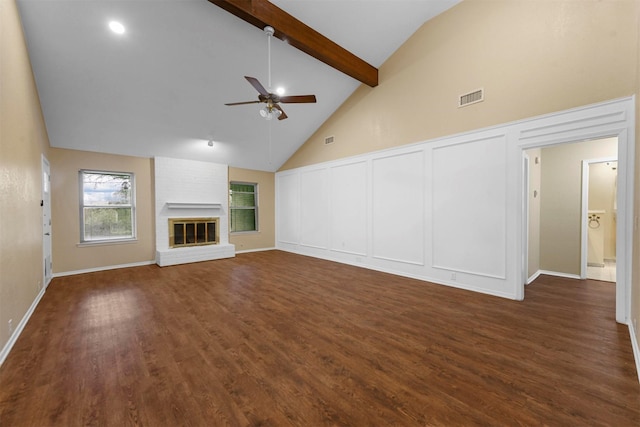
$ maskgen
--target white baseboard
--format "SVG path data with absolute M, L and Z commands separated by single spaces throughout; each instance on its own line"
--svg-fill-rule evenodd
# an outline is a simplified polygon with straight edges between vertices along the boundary
M 46 287 L 43 287 L 38 294 L 25 314 L 13 332 L 6 344 L 0 352 L 0 367 L 3 363 L 23 330 L 38 304 L 42 298 L 46 291 Z
M 532 276 L 527 279 L 526 283 L 527 285 L 531 283 L 537 279 L 541 274 L 544 274 L 539 270 L 532 275 Z
M 581 279 L 580 275 L 570 274 L 564 273 L 545 270 L 540 270 L 536 273 L 539 275 L 549 275 L 559 277 L 574 279 L 580 280 Z
M 269 248 L 263 248 L 244 250 L 240 251 L 236 251 L 236 254 L 239 254 L 257 252 L 266 251 L 277 250 L 277 248 L 276 247 L 273 247 Z
M 632 347 L 635 361 L 636 369 L 636 374 L 637 372 L 639 383 L 640 381 L 640 347 L 636 337 L 637 337 L 636 331 L 633 325 L 633 322 L 629 322 L 629 330 Z
M 484 294 L 508 299 L 515 300 L 515 296 L 511 294 L 483 288 L 472 285 L 446 280 L 429 276 L 420 275 L 398 270 L 348 260 L 330 256 L 315 254 L 308 254 L 286 248 L 275 248 L 278 250 L 293 253 L 298 255 L 311 257 L 353 266 L 366 269 L 419 280 L 424 282 L 466 290 Z
M 147 265 L 156 264 L 156 260 L 150 260 L 136 263 L 108 266 L 80 270 L 64 272 L 54 273 L 52 277 L 61 277 L 80 274 L 102 271 L 109 270 L 134 267 Z

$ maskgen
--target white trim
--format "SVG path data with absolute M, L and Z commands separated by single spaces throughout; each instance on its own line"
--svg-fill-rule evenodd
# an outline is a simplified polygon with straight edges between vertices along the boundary
M 618 175 L 616 245 L 617 260 L 616 293 L 616 321 L 627 325 L 631 310 L 631 287 L 632 277 L 634 185 L 635 137 L 635 95 L 549 114 L 520 123 L 518 127 L 517 147 L 523 151 L 533 148 L 540 148 L 565 143 L 616 137 L 618 138 Z M 524 218 L 520 214 L 518 220 L 520 227 L 524 227 Z M 526 197 L 521 193 L 518 197 Z M 518 268 L 525 268 L 522 264 Z
M 0 352 L 0 367 L 2 365 L 9 354 L 12 348 L 16 342 L 34 311 L 42 298 L 46 290 L 46 287 L 42 287 L 40 291 L 23 317 L 12 334 L 7 342 Z
M 274 247 L 270 247 L 268 248 L 263 248 L 251 249 L 240 251 L 236 251 L 236 255 L 239 254 L 248 253 L 259 252 L 275 250 L 278 250 L 278 248 Z
M 636 368 L 636 372 L 640 383 L 640 347 L 638 342 L 636 338 L 636 332 L 632 322 L 628 323 L 629 330 L 631 343 L 632 345 L 635 362 Z
M 541 274 L 544 274 L 539 270 L 538 270 L 531 276 L 527 279 L 526 283 L 527 285 L 531 283 L 537 279 Z
M 166 202 L 167 209 L 222 209 L 222 203 L 206 203 L 194 202 L 188 203 L 190 202 Z
M 41 153 L 41 180 L 44 180 L 45 167 L 48 183 L 41 182 L 42 186 L 41 191 L 41 204 L 43 208 L 42 212 L 43 226 L 42 230 L 43 236 L 43 278 L 41 287 L 46 289 L 53 277 L 52 266 L 53 251 L 52 246 L 51 208 L 51 172 L 50 163 L 45 155 Z M 45 233 L 45 226 L 44 224 L 45 214 L 48 220 L 48 233 Z M 45 200 L 45 194 L 48 194 L 48 200 Z M 46 186 L 49 191 L 44 191 Z M 48 238 L 44 237 L 48 234 Z M 47 261 L 49 262 L 47 266 Z
M 468 285 L 456 281 L 444 280 L 439 278 L 429 277 L 419 274 L 413 274 L 409 272 L 379 266 L 371 264 L 364 264 L 359 261 L 353 262 L 348 260 L 320 254 L 311 254 L 285 248 L 285 247 L 275 248 L 282 251 L 324 260 L 335 262 L 352 266 L 399 276 L 418 280 L 427 283 L 451 287 L 464 290 L 510 299 L 514 299 L 513 295 L 503 292 L 486 289 L 478 286 Z
M 109 245 L 118 245 L 138 243 L 138 239 L 134 237 L 135 238 L 118 238 L 107 240 L 97 240 L 81 242 L 76 244 L 77 247 L 106 246 Z
M 539 271 L 532 276 L 536 276 L 532 279 L 528 279 L 529 263 L 529 241 L 530 219 L 529 211 L 530 207 L 529 201 L 530 195 L 530 159 L 526 151 L 522 150 L 522 175 L 523 185 L 522 212 L 524 225 L 522 228 L 522 252 L 521 261 L 523 265 L 521 274 L 523 283 L 526 285 L 532 282 L 539 275 Z
M 540 270 L 536 273 L 539 277 L 539 275 L 547 275 L 565 278 L 580 280 L 580 275 L 571 274 L 546 270 Z
M 63 272 L 58 273 L 54 273 L 53 277 L 61 277 L 82 274 L 109 270 L 134 267 L 156 264 L 156 260 L 146 261 L 126 264 L 107 266 L 99 267 L 87 269 Z

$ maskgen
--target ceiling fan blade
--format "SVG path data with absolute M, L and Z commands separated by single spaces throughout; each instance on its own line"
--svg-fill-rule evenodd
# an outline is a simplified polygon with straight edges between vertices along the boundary
M 278 116 L 278 120 L 283 120 L 287 118 L 288 117 L 282 108 L 277 104 L 273 104 L 273 108 L 279 109 L 278 110 L 282 113 Z
M 245 78 L 260 94 L 264 96 L 268 96 L 269 94 L 265 88 L 263 86 L 257 79 L 253 77 L 245 76 Z
M 243 102 L 227 103 L 224 105 L 228 106 L 243 105 L 248 104 L 252 104 L 261 103 L 261 101 L 245 101 L 247 102 Z
M 297 96 L 284 96 L 279 98 L 279 102 L 284 103 L 316 103 L 316 99 L 315 95 L 301 95 Z

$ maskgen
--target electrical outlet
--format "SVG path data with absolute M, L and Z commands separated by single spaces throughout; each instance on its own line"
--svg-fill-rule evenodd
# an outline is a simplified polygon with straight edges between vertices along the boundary
M 451 274 L 451 280 L 456 281 L 457 279 L 456 274 L 457 273 L 453 272 Z
M 8 327 L 9 335 L 11 335 L 12 334 L 14 329 L 13 326 L 13 321 L 14 320 L 10 319 L 8 321 Z

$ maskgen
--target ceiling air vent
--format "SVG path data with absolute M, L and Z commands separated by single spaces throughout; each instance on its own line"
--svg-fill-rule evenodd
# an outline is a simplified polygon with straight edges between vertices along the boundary
M 326 145 L 334 143 L 335 138 L 333 137 L 335 136 L 327 136 L 329 137 L 325 137 L 324 144 L 325 142 L 325 146 Z
M 483 89 L 479 89 L 459 96 L 459 102 L 458 107 L 462 107 L 483 101 L 484 99 Z

